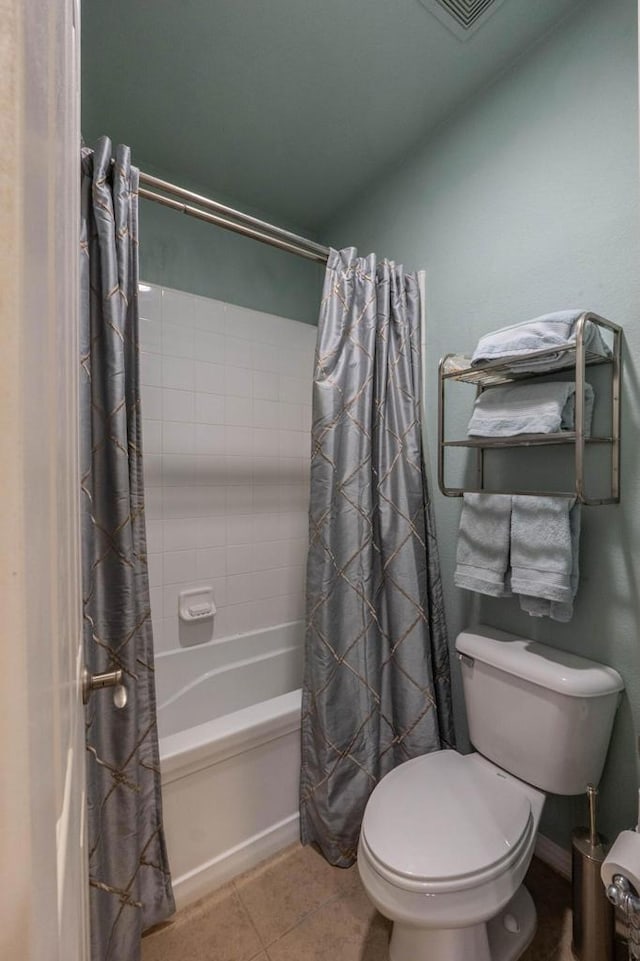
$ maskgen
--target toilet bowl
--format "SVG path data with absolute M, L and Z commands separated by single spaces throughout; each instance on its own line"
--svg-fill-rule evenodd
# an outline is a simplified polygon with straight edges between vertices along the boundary
M 457 639 L 471 742 L 477 752 L 465 756 L 447 749 L 406 761 L 386 775 L 372 792 L 364 813 L 358 851 L 358 868 L 365 891 L 376 908 L 393 923 L 389 952 L 391 961 L 517 961 L 535 934 L 536 909 L 522 882 L 532 858 L 538 826 L 546 794 L 581 794 L 588 783 L 599 783 L 623 682 L 610 667 L 490 628 L 482 627 L 461 633 Z
M 394 922 L 390 951 L 392 961 L 512 961 L 524 951 L 535 933 L 535 908 L 521 884 L 532 857 L 537 829 L 545 794 L 506 773 L 477 754 L 463 756 L 454 751 L 441 751 L 406 762 L 384 778 L 373 792 L 366 809 L 359 843 L 358 866 L 363 885 L 375 908 Z

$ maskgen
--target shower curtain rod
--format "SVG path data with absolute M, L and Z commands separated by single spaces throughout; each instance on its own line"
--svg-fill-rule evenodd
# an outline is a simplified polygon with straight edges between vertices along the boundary
M 139 196 L 206 222 L 215 224 L 223 228 L 320 263 L 327 263 L 329 248 L 291 232 L 229 207 L 211 199 L 140 171 L 139 180 Z M 151 191 L 148 187 L 156 188 Z

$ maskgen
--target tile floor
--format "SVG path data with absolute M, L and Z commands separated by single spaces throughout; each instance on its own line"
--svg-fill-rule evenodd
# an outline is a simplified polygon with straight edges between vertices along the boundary
M 378 914 L 369 903 L 360 883 L 356 866 L 347 870 L 330 867 L 315 850 L 296 844 L 238 878 L 201 901 L 179 912 L 172 921 L 149 932 L 143 939 L 142 961 L 387 961 L 390 923 Z M 572 961 L 571 940 L 570 884 L 535 858 L 525 881 L 538 907 L 538 930 L 534 941 L 520 961 Z

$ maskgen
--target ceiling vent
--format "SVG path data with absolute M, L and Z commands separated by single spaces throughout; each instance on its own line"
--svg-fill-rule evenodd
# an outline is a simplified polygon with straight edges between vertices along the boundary
M 420 0 L 421 4 L 438 18 L 440 22 L 456 35 L 459 39 L 467 40 L 479 29 L 502 4 L 505 0 Z

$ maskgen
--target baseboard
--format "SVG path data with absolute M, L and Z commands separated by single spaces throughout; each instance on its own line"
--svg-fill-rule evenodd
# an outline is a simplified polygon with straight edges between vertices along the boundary
M 273 855 L 299 838 L 299 815 L 297 812 L 250 838 L 241 844 L 204 863 L 194 870 L 172 880 L 173 889 L 177 908 L 180 909 L 207 895 L 240 874 Z
M 543 835 L 539 834 L 536 841 L 535 850 L 535 856 L 565 878 L 571 880 L 571 853 L 567 850 Z

